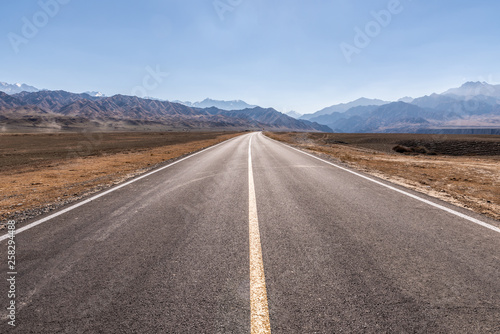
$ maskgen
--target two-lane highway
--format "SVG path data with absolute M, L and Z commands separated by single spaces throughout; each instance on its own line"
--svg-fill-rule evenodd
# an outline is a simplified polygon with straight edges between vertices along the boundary
M 25 333 L 248 333 L 252 332 L 297 333 L 379 332 L 406 333 L 500 333 L 500 232 L 486 227 L 497 223 L 419 194 L 419 198 L 432 201 L 432 205 L 324 162 L 269 139 L 259 133 L 240 136 L 199 153 L 56 216 L 17 235 L 17 263 L 16 328 L 7 324 L 7 282 L 0 296 L 2 332 Z M 457 215 L 455 211 L 481 221 L 485 227 Z M 1 272 L 8 273 L 6 260 L 0 264 Z M 414 196 L 415 192 L 392 186 Z M 6 254 L 6 239 L 0 246 Z

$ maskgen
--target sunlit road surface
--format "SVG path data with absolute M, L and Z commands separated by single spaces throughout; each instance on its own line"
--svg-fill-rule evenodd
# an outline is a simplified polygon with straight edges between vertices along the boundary
M 493 227 L 497 223 L 481 216 L 397 186 L 342 169 L 267 138 L 259 132 L 232 139 L 59 213 L 20 225 L 16 237 L 16 327 L 8 325 L 8 283 L 4 281 L 1 296 L 1 333 L 362 333 L 500 333 L 500 233 Z M 7 279 L 7 239 L 0 244 L 5 255 L 0 267 Z

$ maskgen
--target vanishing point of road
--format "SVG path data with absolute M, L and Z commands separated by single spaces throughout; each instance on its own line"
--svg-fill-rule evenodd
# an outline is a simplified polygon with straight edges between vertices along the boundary
M 498 222 L 404 188 L 332 164 L 270 139 L 259 133 L 249 133 L 214 146 L 57 212 L 19 226 L 16 237 L 17 263 L 16 328 L 7 324 L 7 281 L 0 296 L 2 333 L 356 333 L 500 333 L 500 233 Z M 4 274 L 8 273 L 6 255 L 0 266 Z M 0 249 L 7 250 L 4 234 Z

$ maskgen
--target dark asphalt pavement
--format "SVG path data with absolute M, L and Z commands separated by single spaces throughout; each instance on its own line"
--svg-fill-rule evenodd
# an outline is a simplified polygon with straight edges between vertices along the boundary
M 484 227 L 308 156 L 258 134 L 248 134 L 233 139 L 123 187 L 16 235 L 16 328 L 7 325 L 8 283 L 4 281 L 0 296 L 1 333 L 250 333 L 248 141 L 252 135 L 252 163 L 271 328 L 273 333 L 500 333 L 500 233 Z M 497 226 L 497 222 L 431 198 L 436 203 Z M 0 241 L 2 255 L 1 270 L 7 279 L 7 243 Z

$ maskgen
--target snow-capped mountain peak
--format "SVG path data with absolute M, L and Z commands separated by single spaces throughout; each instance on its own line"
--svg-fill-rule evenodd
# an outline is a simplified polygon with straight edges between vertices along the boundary
M 222 100 L 215 100 L 208 98 L 200 102 L 196 102 L 192 103 L 187 101 L 180 101 L 176 100 L 171 102 L 179 103 L 187 106 L 201 108 L 206 108 L 215 107 L 224 110 L 241 110 L 249 108 L 255 108 L 255 105 L 251 105 L 241 100 L 224 101 Z
M 102 93 L 97 91 L 86 91 L 88 92 L 84 92 L 84 94 L 87 94 L 93 97 L 104 97 L 106 96 Z
M 24 84 L 17 83 L 13 84 L 11 84 L 4 82 L 0 82 L 0 91 L 4 92 L 11 95 L 19 93 L 23 91 L 30 92 L 36 92 L 40 90 L 35 87 Z
M 468 97 L 483 95 L 485 96 L 499 98 L 500 96 L 500 85 L 492 85 L 486 82 L 482 82 L 476 81 L 478 82 L 465 82 L 462 86 L 458 88 L 454 88 L 450 89 L 443 93 L 443 95 L 454 95 Z

